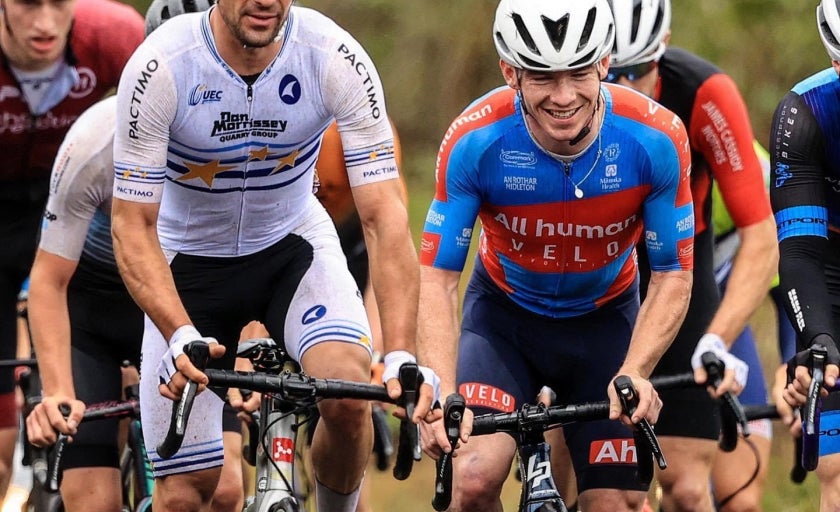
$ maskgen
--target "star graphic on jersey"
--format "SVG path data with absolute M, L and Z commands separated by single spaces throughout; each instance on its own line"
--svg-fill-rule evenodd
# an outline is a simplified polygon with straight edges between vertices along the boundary
M 236 166 L 220 166 L 220 160 L 215 160 L 202 164 L 184 162 L 185 165 L 190 171 L 176 179 L 176 181 L 185 181 L 190 179 L 199 178 L 209 187 L 211 187 L 215 177 L 218 174 L 235 168 Z
M 369 158 L 371 161 L 376 159 L 379 155 L 379 151 L 381 151 L 385 154 L 390 154 L 394 152 L 394 148 L 390 147 L 380 146 L 381 147 L 377 149 L 379 150 L 374 150 L 369 154 Z
M 145 178 L 147 174 L 145 171 L 142 174 L 139 167 L 135 167 L 134 169 L 127 169 L 122 172 L 122 179 L 126 179 L 130 178 L 132 174 L 138 174 L 143 178 Z
M 296 159 L 300 151 L 296 150 L 286 156 L 279 158 L 277 164 L 270 174 L 273 174 L 282 170 L 287 167 L 294 167 Z
M 249 157 L 247 161 L 260 160 L 264 161 L 270 154 L 267 145 L 261 149 L 257 150 L 250 150 Z

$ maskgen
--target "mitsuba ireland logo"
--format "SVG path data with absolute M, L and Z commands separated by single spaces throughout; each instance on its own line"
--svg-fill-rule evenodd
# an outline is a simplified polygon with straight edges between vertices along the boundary
M 205 84 L 199 84 L 194 86 L 190 92 L 188 99 L 188 104 L 191 106 L 208 103 L 213 103 L 221 101 L 223 91 L 219 90 L 212 90 Z
M 299 101 L 302 95 L 301 85 L 298 79 L 294 75 L 288 74 L 282 78 L 278 87 L 278 91 L 281 101 L 288 105 L 294 105 Z

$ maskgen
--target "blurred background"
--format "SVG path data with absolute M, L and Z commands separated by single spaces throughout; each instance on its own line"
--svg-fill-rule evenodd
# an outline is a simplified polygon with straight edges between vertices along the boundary
M 490 34 L 496 4 L 495 0 L 298 0 L 296 4 L 315 8 L 327 14 L 357 37 L 372 56 L 384 83 L 388 110 L 398 128 L 406 155 L 404 170 L 410 181 L 430 184 L 437 147 L 449 123 L 473 98 L 502 83 L 495 51 Z M 817 35 L 815 19 L 816 0 L 705 0 L 701 1 L 673 0 L 672 45 L 688 49 L 712 61 L 732 76 L 740 88 L 748 106 L 757 140 L 766 145 L 773 111 L 778 101 L 792 85 L 812 73 L 831 65 Z M 151 0 L 126 0 L 143 13 Z
M 475 98 L 502 83 L 491 35 L 496 0 L 298 0 L 297 4 L 321 10 L 351 32 L 370 52 L 384 83 L 388 111 L 398 128 L 404 152 L 403 170 L 408 180 L 412 228 L 418 241 L 433 188 L 434 163 L 438 146 L 450 122 Z M 710 60 L 731 76 L 739 86 L 749 110 L 756 139 L 767 147 L 770 121 L 777 102 L 797 82 L 831 64 L 816 31 L 815 10 L 818 0 L 672 0 L 673 12 L 671 45 L 686 48 Z M 793 485 L 787 477 L 792 462 L 791 441 L 777 425 L 774 454 L 764 500 L 764 512 L 818 510 L 816 478 L 810 475 L 804 485 Z M 406 482 L 396 482 L 389 472 L 370 470 L 367 477 L 373 480 L 374 510 L 431 510 L 433 467 L 426 458 Z M 752 321 L 757 337 L 762 343 L 762 356 L 768 376 L 778 363 L 775 347 L 775 321 L 773 308 L 765 304 Z M 504 502 L 507 510 L 515 510 L 519 483 L 510 478 L 505 489 Z M 143 13 L 151 0 L 125 0 Z

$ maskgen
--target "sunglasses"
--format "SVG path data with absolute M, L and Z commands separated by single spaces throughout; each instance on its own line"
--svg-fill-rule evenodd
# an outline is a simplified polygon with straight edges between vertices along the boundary
M 605 81 L 612 83 L 616 83 L 621 77 L 626 77 L 629 81 L 634 81 L 646 75 L 652 71 L 657 67 L 657 61 L 649 61 L 642 63 L 620 67 L 610 67 L 607 74 Z

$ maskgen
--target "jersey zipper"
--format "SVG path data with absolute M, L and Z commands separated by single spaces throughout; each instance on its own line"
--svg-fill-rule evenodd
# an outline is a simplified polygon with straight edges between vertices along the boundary
M 247 99 L 248 103 L 251 103 L 253 99 L 253 89 L 251 84 L 247 84 Z

